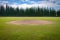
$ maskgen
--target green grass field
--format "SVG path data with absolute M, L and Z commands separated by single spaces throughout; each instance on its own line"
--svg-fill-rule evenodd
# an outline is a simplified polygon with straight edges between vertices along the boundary
M 0 40 L 60 40 L 60 17 L 0 17 Z M 6 22 L 11 21 L 13 20 L 47 20 L 55 22 L 54 24 L 44 25 L 18 25 L 6 24 Z

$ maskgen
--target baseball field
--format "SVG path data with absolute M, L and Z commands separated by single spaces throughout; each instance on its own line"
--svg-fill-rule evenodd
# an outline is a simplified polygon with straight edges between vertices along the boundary
M 60 17 L 0 17 L 0 40 L 60 40 Z

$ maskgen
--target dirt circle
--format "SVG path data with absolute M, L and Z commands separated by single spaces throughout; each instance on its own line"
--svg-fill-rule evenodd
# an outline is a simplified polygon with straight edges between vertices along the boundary
M 44 25 L 49 24 L 53 24 L 53 22 L 52 21 L 40 20 L 15 20 L 17 21 L 13 21 L 7 22 L 7 24 L 11 24 L 20 25 Z

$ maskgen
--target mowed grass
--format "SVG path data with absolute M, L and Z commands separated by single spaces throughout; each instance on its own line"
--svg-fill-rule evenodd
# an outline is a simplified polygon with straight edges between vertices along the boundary
M 0 17 L 0 40 L 60 40 L 60 17 Z M 6 24 L 6 22 L 12 21 L 16 21 L 14 20 L 47 20 L 55 22 L 53 23 L 55 24 L 43 25 L 16 25 L 10 24 Z

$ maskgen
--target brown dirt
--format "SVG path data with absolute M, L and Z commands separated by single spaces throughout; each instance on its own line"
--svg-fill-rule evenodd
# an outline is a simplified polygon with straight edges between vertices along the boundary
M 15 20 L 17 21 L 13 21 L 7 22 L 7 24 L 11 24 L 20 25 L 44 25 L 49 24 L 53 24 L 53 22 L 52 21 L 40 20 Z

